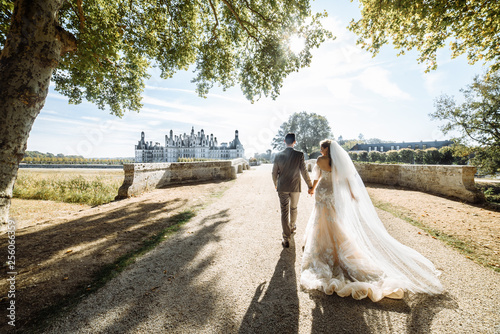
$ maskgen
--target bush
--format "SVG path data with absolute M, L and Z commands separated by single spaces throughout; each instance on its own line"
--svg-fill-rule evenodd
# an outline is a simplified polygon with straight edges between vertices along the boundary
M 445 165 L 452 165 L 454 162 L 454 153 L 452 148 L 448 146 L 446 146 L 439 149 L 439 154 L 440 152 L 441 156 L 440 164 Z
M 376 151 L 372 151 L 368 153 L 368 158 L 369 162 L 381 162 L 382 160 L 382 156 L 384 156 L 384 160 L 382 161 L 385 161 L 385 158 L 384 153 L 383 153 Z
M 366 151 L 361 151 L 358 155 L 358 161 L 367 162 L 368 160 L 368 152 Z
M 476 187 L 482 191 L 484 193 L 485 197 L 488 202 L 493 203 L 500 205 L 500 185 L 495 183 L 477 182 Z
M 439 151 L 435 148 L 429 148 L 425 150 L 424 151 L 424 155 L 423 160 L 424 164 L 439 164 L 441 160 L 441 155 Z
M 398 151 L 398 152 L 400 159 L 401 162 L 408 164 L 413 164 L 414 162 L 414 150 L 406 148 L 404 148 Z
M 425 151 L 421 149 L 416 149 L 414 152 L 414 160 L 415 164 L 422 164 L 424 163 L 424 159 Z
M 390 151 L 385 152 L 386 162 L 390 162 L 395 163 L 400 162 L 400 160 L 399 156 L 398 151 L 394 150 L 390 150 Z
M 358 159 L 358 153 L 354 152 L 348 152 L 349 155 L 352 161 L 357 161 Z

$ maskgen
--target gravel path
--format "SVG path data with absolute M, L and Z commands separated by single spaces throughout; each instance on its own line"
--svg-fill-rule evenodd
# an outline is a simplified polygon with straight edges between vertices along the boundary
M 378 212 L 390 233 L 403 243 L 416 249 L 434 262 L 443 273 L 442 278 L 446 291 L 443 295 L 431 297 L 412 294 L 402 300 L 383 300 L 377 303 L 301 291 L 299 284 L 302 238 L 314 200 L 304 192 L 300 198 L 298 216 L 298 230 L 290 249 L 283 249 L 280 243 L 281 230 L 278 199 L 271 180 L 271 166 L 265 165 L 240 174 L 235 184 L 172 237 L 143 257 L 99 291 L 83 300 L 76 309 L 53 324 L 46 333 L 483 333 L 500 333 L 500 274 L 479 266 L 437 240 L 418 233 L 419 229 L 383 211 Z

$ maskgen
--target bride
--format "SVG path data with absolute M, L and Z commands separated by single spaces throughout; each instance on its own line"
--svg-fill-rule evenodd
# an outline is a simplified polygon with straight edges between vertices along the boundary
M 367 297 L 376 302 L 385 297 L 397 299 L 403 298 L 405 291 L 432 294 L 438 294 L 444 291 L 438 277 L 439 273 L 431 262 L 418 252 L 400 243 L 389 235 L 376 213 L 364 185 L 347 153 L 335 141 L 325 140 L 321 142 L 321 152 L 313 171 L 314 184 L 309 194 L 315 193 L 315 205 L 306 228 L 304 250 L 301 269 L 301 285 L 306 289 L 316 289 L 328 294 L 335 292 L 342 297 L 350 295 L 356 299 L 362 299 Z

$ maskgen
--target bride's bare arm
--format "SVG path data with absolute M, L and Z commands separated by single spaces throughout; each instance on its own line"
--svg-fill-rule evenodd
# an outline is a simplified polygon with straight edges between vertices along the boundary
M 349 188 L 349 189 L 352 199 L 356 200 L 356 198 L 353 193 L 352 190 L 351 186 L 349 182 L 349 180 L 347 180 L 347 184 Z

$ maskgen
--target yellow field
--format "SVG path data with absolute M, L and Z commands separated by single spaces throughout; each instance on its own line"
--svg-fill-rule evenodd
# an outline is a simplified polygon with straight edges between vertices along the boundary
M 112 201 L 117 194 L 118 190 L 123 180 L 123 169 L 71 169 L 19 169 L 18 176 L 14 187 L 13 198 L 28 199 L 49 200 L 70 203 L 76 203 L 92 205 L 99 205 Z
M 23 168 L 18 170 L 18 176 L 30 176 L 44 178 L 49 178 L 54 176 L 69 177 L 81 176 L 85 178 L 85 179 L 94 178 L 98 176 L 104 179 L 117 180 L 123 181 L 124 174 L 122 169 L 98 169 L 70 168 L 55 169 L 47 168 Z

